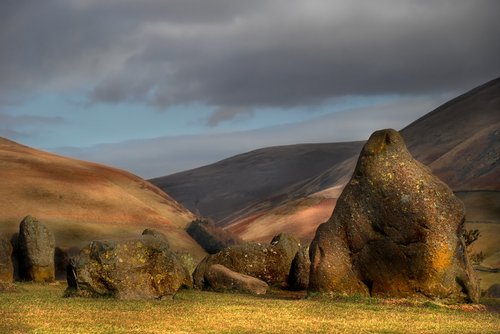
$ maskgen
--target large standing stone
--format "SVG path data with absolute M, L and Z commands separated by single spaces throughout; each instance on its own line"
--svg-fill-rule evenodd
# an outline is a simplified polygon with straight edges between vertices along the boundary
M 160 298 L 175 294 L 182 285 L 191 281 L 190 275 L 171 251 L 166 243 L 153 236 L 145 235 L 135 239 L 116 241 L 95 241 L 83 248 L 78 256 L 70 260 L 67 277 L 68 283 L 67 295 L 88 297 L 111 296 L 120 299 L 143 299 Z
M 353 175 L 337 202 L 335 210 L 328 222 L 319 226 L 310 248 L 311 266 L 309 290 L 313 291 L 382 296 L 408 296 L 417 295 L 454 302 L 477 302 L 479 295 L 479 288 L 467 256 L 462 236 L 464 220 L 464 206 L 444 183 L 431 174 L 430 170 L 412 158 L 406 148 L 400 135 L 395 130 L 382 130 L 374 133 L 363 148 Z
M 12 251 L 13 251 L 11 243 L 9 240 L 3 237 L 0 237 L 0 282 L 5 283 L 12 283 L 14 274 L 14 269 L 12 261 Z
M 268 291 L 269 287 L 267 283 L 254 277 L 238 273 L 231 270 L 222 265 L 217 264 L 209 267 L 204 276 L 207 288 L 217 291 L 231 291 L 259 295 L 264 294 Z
M 299 250 L 296 254 L 292 262 L 288 279 L 289 288 L 292 290 L 306 290 L 309 284 L 310 266 L 309 249 L 309 245 L 305 246 L 301 246 Z
M 19 267 L 21 278 L 29 281 L 42 282 L 49 282 L 55 280 L 55 267 L 54 263 L 55 243 L 55 238 L 52 232 L 44 225 L 31 216 L 27 216 L 21 222 L 17 245 L 19 252 Z
M 197 267 L 193 275 L 194 283 L 195 287 L 202 289 L 206 286 L 205 277 L 205 273 L 213 264 L 220 264 L 236 272 L 254 277 L 264 281 L 270 285 L 286 283 L 290 268 L 291 263 L 295 254 L 299 248 L 299 242 L 295 237 L 283 233 L 282 235 L 273 239 L 273 244 L 248 243 L 231 246 L 216 254 L 207 256 Z

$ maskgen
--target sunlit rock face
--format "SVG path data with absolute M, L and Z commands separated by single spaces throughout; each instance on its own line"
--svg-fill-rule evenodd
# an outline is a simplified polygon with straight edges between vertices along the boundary
M 416 295 L 453 302 L 477 302 L 479 295 L 478 283 L 467 257 L 462 236 L 465 212 L 463 205 L 454 195 L 449 187 L 432 174 L 428 168 L 412 158 L 398 132 L 390 129 L 375 132 L 364 146 L 352 178 L 344 190 L 329 221 L 319 226 L 310 248 L 311 267 L 309 291 L 364 295 L 405 297 Z
M 300 246 L 299 240 L 292 236 L 286 233 L 281 233 L 273 238 L 271 244 L 263 244 L 251 242 L 230 246 L 215 254 L 207 256 L 197 267 L 193 274 L 194 287 L 204 289 L 207 285 L 205 278 L 205 274 L 212 265 L 220 264 L 233 271 L 260 279 L 270 285 L 277 285 L 286 284 L 292 261 Z
M 169 248 L 168 244 L 155 235 L 146 234 L 136 239 L 113 241 L 94 241 L 81 250 L 80 254 L 71 260 L 68 269 L 68 288 L 66 294 L 70 296 L 94 297 L 107 296 L 114 297 L 118 299 L 158 299 L 175 294 L 182 285 L 192 285 L 191 277 L 177 257 Z

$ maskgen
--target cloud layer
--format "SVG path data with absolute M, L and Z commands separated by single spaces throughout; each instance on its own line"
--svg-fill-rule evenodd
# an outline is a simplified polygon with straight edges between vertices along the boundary
M 142 140 L 137 140 L 112 144 L 105 144 L 87 148 L 75 148 L 69 147 L 56 149 L 58 153 L 86 160 L 94 161 L 126 169 L 145 178 L 150 178 L 162 176 L 208 164 L 227 157 L 248 151 L 268 146 L 285 145 L 301 143 L 332 142 L 366 140 L 373 131 L 389 127 L 400 129 L 444 102 L 443 98 L 437 100 L 421 98 L 412 98 L 386 104 L 334 113 L 316 118 L 310 121 L 265 128 L 257 130 L 219 134 L 206 134 L 170 137 L 164 137 Z
M 275 107 L 282 108 L 317 105 L 331 98 L 350 95 L 405 94 L 421 94 L 466 89 L 500 75 L 500 24 L 498 18 L 500 4 L 499 0 L 286 0 L 150 0 L 144 1 L 122 0 L 78 0 L 10 1 L 0 1 L 0 100 L 11 100 L 33 92 L 56 92 L 85 91 L 89 103 L 138 102 L 164 109 L 179 104 L 199 103 L 214 107 L 215 113 L 207 122 L 209 126 L 259 107 Z

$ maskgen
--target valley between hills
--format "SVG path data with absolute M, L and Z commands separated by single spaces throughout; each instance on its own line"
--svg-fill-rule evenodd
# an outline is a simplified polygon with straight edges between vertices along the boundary
M 318 226 L 329 218 L 343 189 L 350 178 L 364 141 L 339 143 L 303 144 L 265 148 L 238 155 L 213 164 L 171 175 L 150 180 L 154 184 L 168 192 L 191 211 L 214 220 L 217 225 L 247 240 L 267 242 L 275 235 L 283 231 L 291 233 L 299 237 L 304 244 L 310 242 Z M 400 130 L 410 152 L 415 158 L 429 167 L 433 173 L 449 185 L 466 206 L 466 228 L 480 230 L 481 236 L 473 246 L 473 252 L 483 252 L 485 259 L 482 263 L 487 269 L 480 273 L 485 287 L 500 280 L 500 173 L 500 77 L 458 96 Z
M 54 232 L 58 248 L 82 247 L 92 240 L 125 239 L 139 235 L 146 228 L 154 228 L 164 233 L 173 249 L 188 252 L 199 262 L 207 253 L 186 231 L 190 222 L 199 217 L 212 218 L 216 226 L 246 241 L 269 242 L 277 233 L 288 232 L 298 237 L 304 245 L 310 242 L 318 226 L 330 217 L 337 201 L 353 171 L 365 137 L 356 142 L 303 144 L 265 148 L 245 153 L 202 167 L 146 181 L 128 172 L 94 163 L 75 160 L 28 147 L 0 137 L 0 234 L 11 235 L 15 233 L 22 218 L 28 214 L 35 216 Z M 432 172 L 449 185 L 466 206 L 466 228 L 479 230 L 481 235 L 472 248 L 475 253 L 483 252 L 484 258 L 478 268 L 483 289 L 500 281 L 500 182 L 500 79 L 495 79 L 450 101 L 400 130 L 409 150 L 416 159 L 429 167 Z

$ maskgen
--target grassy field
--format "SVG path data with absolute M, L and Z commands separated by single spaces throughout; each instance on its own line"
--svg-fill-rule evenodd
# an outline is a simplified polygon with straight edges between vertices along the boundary
M 120 301 L 107 299 L 61 298 L 66 284 L 42 285 L 25 283 L 16 285 L 17 292 L 0 292 L 0 333 L 500 333 L 500 314 L 489 309 L 483 306 L 466 306 L 454 309 L 433 303 L 412 303 L 400 300 L 385 300 L 369 298 L 344 298 L 335 300 L 324 298 L 294 299 L 276 292 L 270 297 L 257 297 L 235 294 L 223 294 L 194 291 L 181 291 L 172 299 L 157 301 Z

